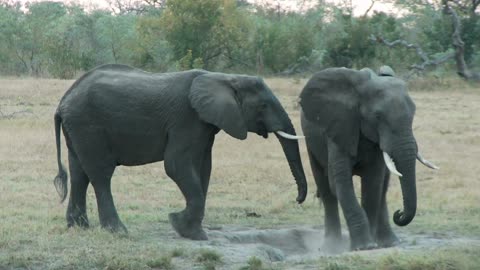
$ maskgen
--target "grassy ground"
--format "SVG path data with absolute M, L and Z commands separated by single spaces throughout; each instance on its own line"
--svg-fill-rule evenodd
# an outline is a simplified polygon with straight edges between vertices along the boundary
M 113 235 L 100 229 L 93 190 L 88 189 L 88 211 L 92 230 L 66 229 L 65 214 L 66 204 L 60 204 L 52 181 L 57 172 L 53 123 L 53 114 L 60 98 L 73 81 L 0 78 L 0 269 L 242 269 L 476 269 L 480 263 L 480 245 L 433 246 L 428 249 L 403 250 L 393 249 L 378 253 L 353 252 L 331 257 L 324 256 L 306 261 L 272 263 L 252 257 L 232 266 L 222 254 L 178 238 L 168 224 L 167 213 L 183 209 L 184 201 L 176 186 L 165 174 L 162 162 L 139 167 L 118 167 L 113 178 L 113 193 L 120 216 L 130 232 L 128 236 Z M 480 89 L 456 80 L 438 80 L 434 82 L 417 81 L 412 86 L 412 96 L 418 107 L 414 128 L 419 146 L 424 156 L 441 167 L 440 171 L 433 171 L 417 165 L 418 195 L 418 215 L 408 227 L 393 229 L 400 234 L 425 234 L 441 238 L 480 238 L 480 197 L 478 160 L 480 160 Z M 304 142 L 300 145 L 309 184 L 309 196 L 303 205 L 295 204 L 296 188 L 279 144 L 274 138 L 264 139 L 250 133 L 246 141 L 238 141 L 221 132 L 215 140 L 212 177 L 207 204 L 205 223 L 206 228 L 220 228 L 224 226 L 245 226 L 259 228 L 279 228 L 288 226 L 321 225 L 323 221 L 323 211 L 314 195 L 315 187 L 306 156 Z M 300 132 L 299 113 L 296 99 L 306 80 L 302 79 L 266 79 L 276 93 Z M 402 207 L 400 186 L 396 179 L 392 179 L 388 198 L 391 211 Z M 254 212 L 262 217 L 254 218 L 246 214 Z

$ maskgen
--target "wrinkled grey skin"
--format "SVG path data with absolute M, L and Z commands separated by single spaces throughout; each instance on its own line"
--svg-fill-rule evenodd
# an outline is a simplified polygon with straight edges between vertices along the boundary
M 260 77 L 233 75 L 196 70 L 175 73 L 153 74 L 122 65 L 104 65 L 90 71 L 74 83 L 61 100 L 55 115 L 55 127 L 59 172 L 54 182 L 63 202 L 67 194 L 67 175 L 60 161 L 60 127 L 62 127 L 68 148 L 69 168 L 71 179 L 71 190 L 66 217 L 68 226 L 89 227 L 86 209 L 86 189 L 91 182 L 95 192 L 101 226 L 115 232 L 126 232 L 126 228 L 119 219 L 111 193 L 111 177 L 117 165 L 135 166 L 163 160 L 167 175 L 174 180 L 186 199 L 186 208 L 182 211 L 168 215 L 172 226 L 181 236 L 196 240 L 206 240 L 207 236 L 202 228 L 202 223 L 211 169 L 211 154 L 215 136 L 221 129 L 233 137 L 243 140 L 247 137 L 247 132 L 254 132 L 267 138 L 269 132 L 280 131 L 295 134 L 293 126 L 282 106 Z M 298 203 L 304 202 L 307 191 L 307 186 L 302 166 L 297 142 L 278 137 L 298 186 Z
M 411 128 L 416 107 L 407 92 L 406 85 L 402 80 L 391 76 L 378 76 L 370 69 L 357 70 L 337 68 L 330 68 L 315 74 L 309 81 L 302 91 L 300 104 L 302 108 L 301 122 L 307 145 L 310 162 L 317 186 L 317 196 L 322 199 L 325 211 L 326 240 L 335 242 L 342 238 L 338 208 L 338 201 L 342 208 L 349 230 L 352 250 L 373 248 L 377 246 L 386 247 L 394 245 L 399 241 L 390 227 L 386 199 L 386 195 L 390 173 L 384 162 L 382 152 L 388 153 L 394 161 L 398 170 L 404 176 L 400 178 L 403 197 L 403 210 L 394 212 L 393 220 L 397 225 L 404 226 L 410 223 L 415 216 L 417 200 L 416 195 L 415 165 L 417 150 L 417 145 Z M 361 177 L 361 206 L 355 196 L 352 179 L 353 174 Z

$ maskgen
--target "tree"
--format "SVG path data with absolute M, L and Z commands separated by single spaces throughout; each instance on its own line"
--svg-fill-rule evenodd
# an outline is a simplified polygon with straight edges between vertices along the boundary
M 237 8 L 235 1 L 231 0 L 205 0 L 201 1 L 191 0 L 171 0 L 166 2 L 166 7 L 160 19 L 162 31 L 165 33 L 165 38 L 171 46 L 174 54 L 174 59 L 178 60 L 186 56 L 191 51 L 193 61 L 202 62 L 205 68 L 211 68 L 218 64 L 220 59 L 224 57 L 229 61 L 233 61 L 238 48 L 242 47 L 242 43 L 246 37 L 245 32 L 247 28 L 242 14 Z

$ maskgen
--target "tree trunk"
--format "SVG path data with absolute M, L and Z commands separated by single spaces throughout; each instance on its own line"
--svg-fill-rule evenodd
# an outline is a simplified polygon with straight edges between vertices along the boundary
M 452 18 L 453 31 L 452 36 L 452 44 L 455 50 L 455 55 L 454 57 L 456 62 L 457 70 L 457 74 L 463 78 L 467 80 L 471 80 L 480 82 L 480 74 L 476 73 L 470 71 L 465 61 L 464 54 L 465 49 L 464 48 L 464 43 L 461 37 L 462 25 L 457 13 L 453 8 L 449 6 L 449 0 L 441 0 L 444 7 L 444 13 L 450 15 Z

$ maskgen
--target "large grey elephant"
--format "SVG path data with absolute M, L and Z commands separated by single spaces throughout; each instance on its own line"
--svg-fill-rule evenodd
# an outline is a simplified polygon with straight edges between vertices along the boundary
M 408 94 L 405 82 L 393 76 L 393 70 L 380 69 L 383 76 L 379 76 L 369 69 L 357 70 L 342 68 L 329 68 L 315 74 L 307 83 L 300 95 L 300 104 L 302 109 L 301 122 L 306 141 L 310 162 L 317 186 L 317 196 L 321 198 L 325 211 L 325 235 L 327 241 L 338 241 L 341 237 L 341 231 L 338 207 L 339 202 L 349 229 L 351 249 L 369 249 L 378 246 L 392 246 L 398 241 L 389 224 L 386 197 L 390 171 L 400 176 L 403 199 L 403 210 L 395 212 L 393 218 L 396 225 L 403 226 L 409 224 L 415 216 L 417 204 L 416 192 L 415 167 L 416 157 L 431 169 L 436 167 L 422 158 L 418 153 L 417 145 L 412 129 L 415 107 L 414 103 Z M 361 206 L 356 198 L 352 178 L 353 174 L 361 177 Z
M 170 223 L 181 236 L 196 240 L 208 239 L 201 225 L 204 215 L 204 211 L 211 170 L 211 154 L 215 136 L 221 129 L 231 136 L 242 140 L 247 137 L 247 132 L 254 132 L 264 137 L 273 131 L 278 138 L 298 187 L 297 201 L 301 203 L 306 199 L 307 187 L 294 128 L 287 114 L 268 86 L 258 77 L 207 72 L 203 70 L 195 70 L 172 73 L 149 73 L 124 65 L 104 65 L 88 72 L 75 82 L 62 98 L 55 114 L 55 130 L 59 173 L 53 182 L 63 202 L 67 194 L 67 174 L 61 163 L 60 130 L 62 126 L 68 149 L 69 169 L 71 177 L 71 190 L 66 217 L 68 226 L 89 227 L 86 209 L 86 189 L 91 182 L 95 192 L 101 226 L 112 231 L 127 232 L 118 215 L 111 194 L 111 177 L 117 165 L 134 166 L 163 160 L 167 175 L 174 180 L 185 197 L 186 207 L 183 211 L 169 214 Z

